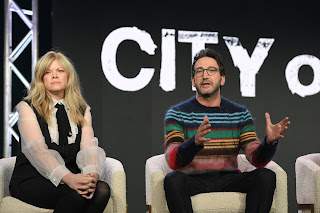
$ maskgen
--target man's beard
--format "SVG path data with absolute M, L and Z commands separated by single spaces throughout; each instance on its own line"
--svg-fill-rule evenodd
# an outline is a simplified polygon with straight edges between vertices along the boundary
M 221 78 L 218 83 L 214 85 L 213 86 L 211 81 L 210 83 L 213 87 L 213 89 L 211 91 L 203 92 L 201 90 L 199 86 L 200 85 L 195 84 L 195 87 L 199 96 L 204 98 L 207 99 L 205 98 L 210 98 L 216 96 L 221 86 Z M 202 83 L 201 81 L 201 83 L 200 86 Z

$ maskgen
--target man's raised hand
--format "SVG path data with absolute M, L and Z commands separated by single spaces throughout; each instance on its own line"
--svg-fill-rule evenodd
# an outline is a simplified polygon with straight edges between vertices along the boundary
M 274 144 L 278 139 L 283 138 L 285 137 L 283 135 L 286 130 L 287 130 L 290 123 L 288 117 L 284 118 L 282 121 L 275 125 L 274 126 L 271 122 L 271 119 L 269 113 L 266 112 L 265 114 L 266 122 L 266 137 L 267 143 L 272 144 Z
M 196 145 L 203 145 L 204 142 L 210 141 L 210 139 L 204 137 L 211 131 L 210 126 L 211 128 L 211 124 L 209 124 L 209 120 L 207 116 L 208 115 L 205 115 L 203 121 L 198 128 L 197 132 L 195 136 L 195 141 Z

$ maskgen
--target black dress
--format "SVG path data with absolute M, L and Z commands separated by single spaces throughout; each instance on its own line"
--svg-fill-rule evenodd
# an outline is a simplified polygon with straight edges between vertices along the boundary
M 16 162 L 10 183 L 9 188 L 11 195 L 16 198 L 24 200 L 21 196 L 21 189 L 20 184 L 23 184 L 27 179 L 30 184 L 30 180 L 34 179 L 38 183 L 34 184 L 38 187 L 42 187 L 39 182 L 39 178 L 46 182 L 50 182 L 54 188 L 55 187 L 51 182 L 40 174 L 32 165 L 26 157 L 21 151 L 21 141 L 20 139 L 19 147 L 17 155 Z M 45 139 L 45 142 L 49 149 L 56 150 L 61 155 L 65 162 L 65 166 L 73 173 L 81 173 L 81 172 L 76 163 L 76 158 L 77 154 L 80 150 L 81 132 L 81 126 L 78 125 L 78 133 L 76 137 L 75 143 L 69 144 L 64 146 L 55 144 L 51 139 L 48 128 L 48 125 L 44 119 L 39 114 L 34 108 L 32 108 L 37 118 L 40 128 Z M 29 105 L 31 103 L 27 102 Z M 32 131 L 32 129 L 29 130 Z

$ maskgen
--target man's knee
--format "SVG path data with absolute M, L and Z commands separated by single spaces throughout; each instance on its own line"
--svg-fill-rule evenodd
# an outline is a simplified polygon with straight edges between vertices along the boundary
M 257 177 L 260 182 L 264 184 L 268 184 L 270 187 L 274 186 L 275 188 L 276 182 L 276 175 L 272 170 L 265 168 L 257 168 Z
M 185 179 L 185 174 L 179 171 L 172 171 L 165 176 L 164 181 L 164 185 L 165 189 L 168 188 L 175 188 L 180 186 L 178 185 L 184 185 Z

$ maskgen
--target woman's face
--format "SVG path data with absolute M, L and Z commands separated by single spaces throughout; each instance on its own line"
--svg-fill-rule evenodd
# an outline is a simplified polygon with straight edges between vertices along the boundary
M 67 86 L 68 80 L 68 76 L 67 72 L 63 69 L 59 61 L 58 60 L 54 60 L 50 66 L 48 70 L 46 70 L 44 75 L 43 78 L 43 82 L 46 89 L 49 95 L 57 100 L 63 99 L 65 95 L 65 90 Z

